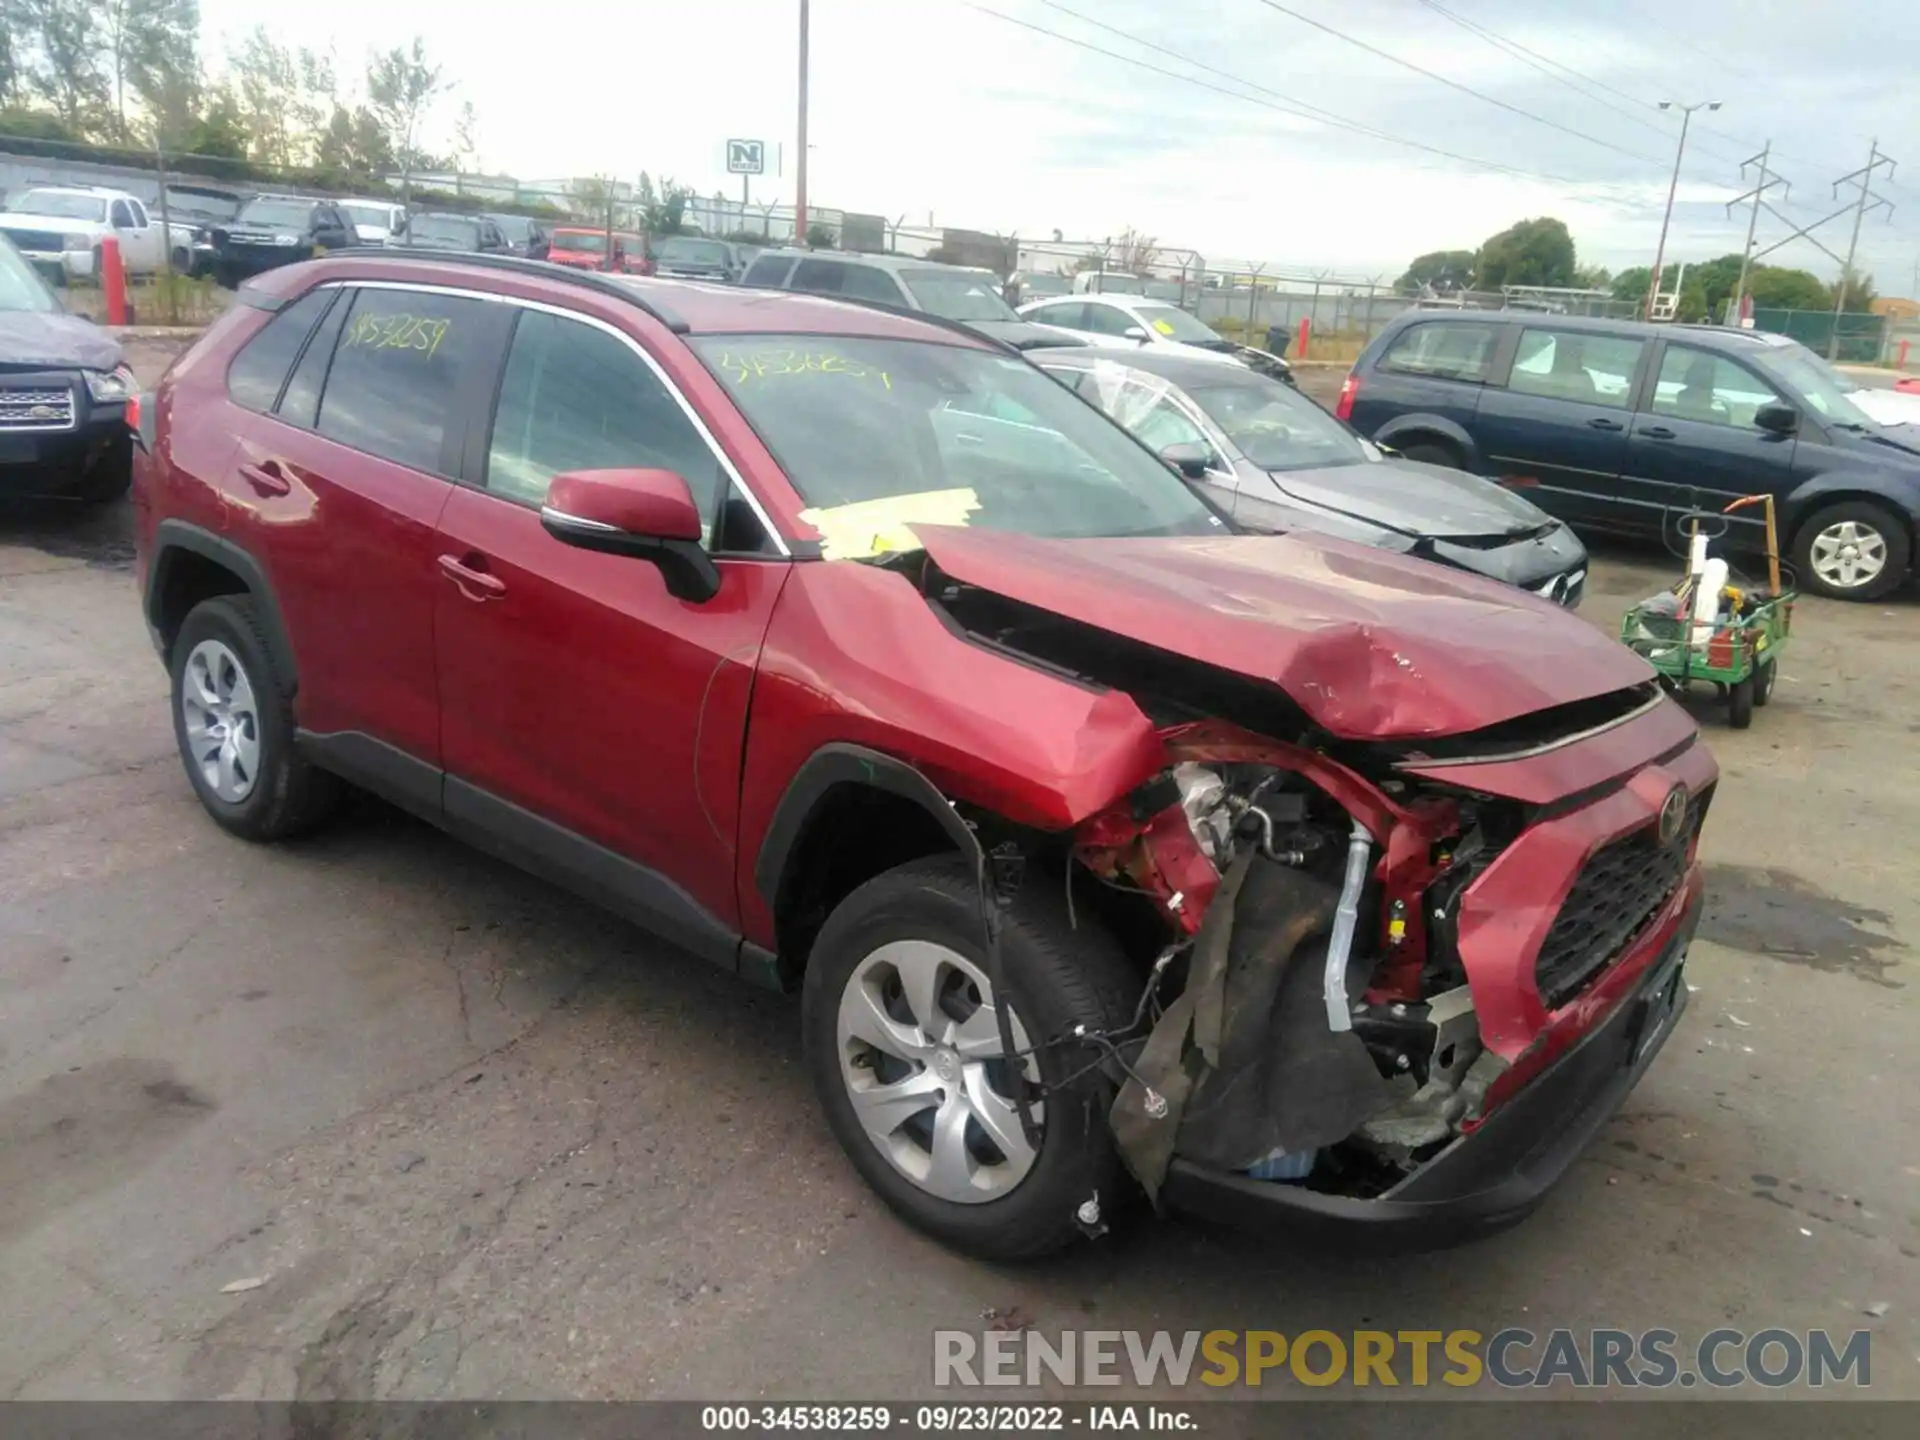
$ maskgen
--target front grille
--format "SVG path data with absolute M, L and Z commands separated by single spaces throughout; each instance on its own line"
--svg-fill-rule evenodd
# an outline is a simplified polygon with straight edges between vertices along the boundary
M 75 425 L 75 401 L 73 392 L 66 388 L 0 388 L 0 430 L 70 430 Z
M 1704 815 L 1710 794 L 1704 793 L 1692 801 L 1680 836 L 1670 847 L 1659 844 L 1655 822 L 1602 849 L 1590 858 L 1561 907 L 1536 960 L 1535 971 L 1538 990 L 1549 1008 L 1556 1008 L 1577 994 L 1628 949 L 1681 884 L 1685 874 L 1690 846 Z
M 24 252 L 62 252 L 64 245 L 64 236 L 59 232 L 48 232 L 21 230 L 8 230 L 7 233 L 17 248 Z

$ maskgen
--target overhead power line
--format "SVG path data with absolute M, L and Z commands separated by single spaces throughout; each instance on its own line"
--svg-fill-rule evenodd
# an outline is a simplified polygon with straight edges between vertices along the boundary
M 1502 110 L 1580 140 L 1653 166 L 1665 168 L 1664 161 L 1628 149 L 1612 142 L 1558 122 L 1495 97 L 1388 51 L 1272 0 L 1258 0 L 1268 8 L 1289 17 L 1373 55 Z
M 968 9 L 1070 45 L 1236 100 L 1422 152 L 1479 169 L 1562 185 L 1583 183 L 1561 175 L 1527 169 L 1459 153 L 1373 127 L 1298 100 L 1087 17 L 1047 0 L 1041 2 L 1079 21 L 1272 98 L 1237 91 L 1130 56 L 968 0 L 960 0 Z

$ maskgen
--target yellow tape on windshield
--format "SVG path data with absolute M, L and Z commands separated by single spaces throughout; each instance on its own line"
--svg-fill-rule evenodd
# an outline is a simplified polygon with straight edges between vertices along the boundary
M 821 532 L 823 557 L 829 560 L 870 558 L 883 554 L 921 548 L 910 527 L 914 524 L 965 525 L 980 505 L 975 491 L 968 487 L 901 495 L 801 511 L 800 518 Z

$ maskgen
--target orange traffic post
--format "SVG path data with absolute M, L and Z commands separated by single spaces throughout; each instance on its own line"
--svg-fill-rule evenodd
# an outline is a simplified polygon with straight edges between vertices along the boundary
M 104 294 L 108 324 L 118 326 L 129 324 L 128 311 L 127 280 L 117 236 L 107 235 L 100 242 L 100 273 L 98 279 Z
M 1898 352 L 1897 368 L 1903 370 L 1907 369 L 1911 340 L 1902 339 L 1899 343 Z
M 1297 356 L 1301 359 L 1307 359 L 1311 328 L 1311 318 L 1303 316 L 1299 323 L 1297 347 Z

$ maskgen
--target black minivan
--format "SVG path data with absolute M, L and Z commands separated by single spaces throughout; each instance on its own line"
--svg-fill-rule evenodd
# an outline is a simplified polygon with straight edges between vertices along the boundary
M 1781 535 L 1802 589 L 1839 598 L 1871 601 L 1908 578 L 1920 519 L 1920 436 L 1876 423 L 1853 403 L 1843 377 L 1798 342 L 1770 333 L 1714 327 L 1602 320 L 1527 312 L 1414 311 L 1397 318 L 1365 349 L 1343 386 L 1336 413 L 1372 439 L 1412 459 L 1464 468 L 1525 491 L 1541 508 L 1581 530 L 1675 540 L 1679 517 L 1692 510 L 1720 510 L 1735 497 L 1774 494 Z M 1743 549 L 1764 549 L 1761 515 L 1751 507 L 1729 519 L 1729 539 Z

